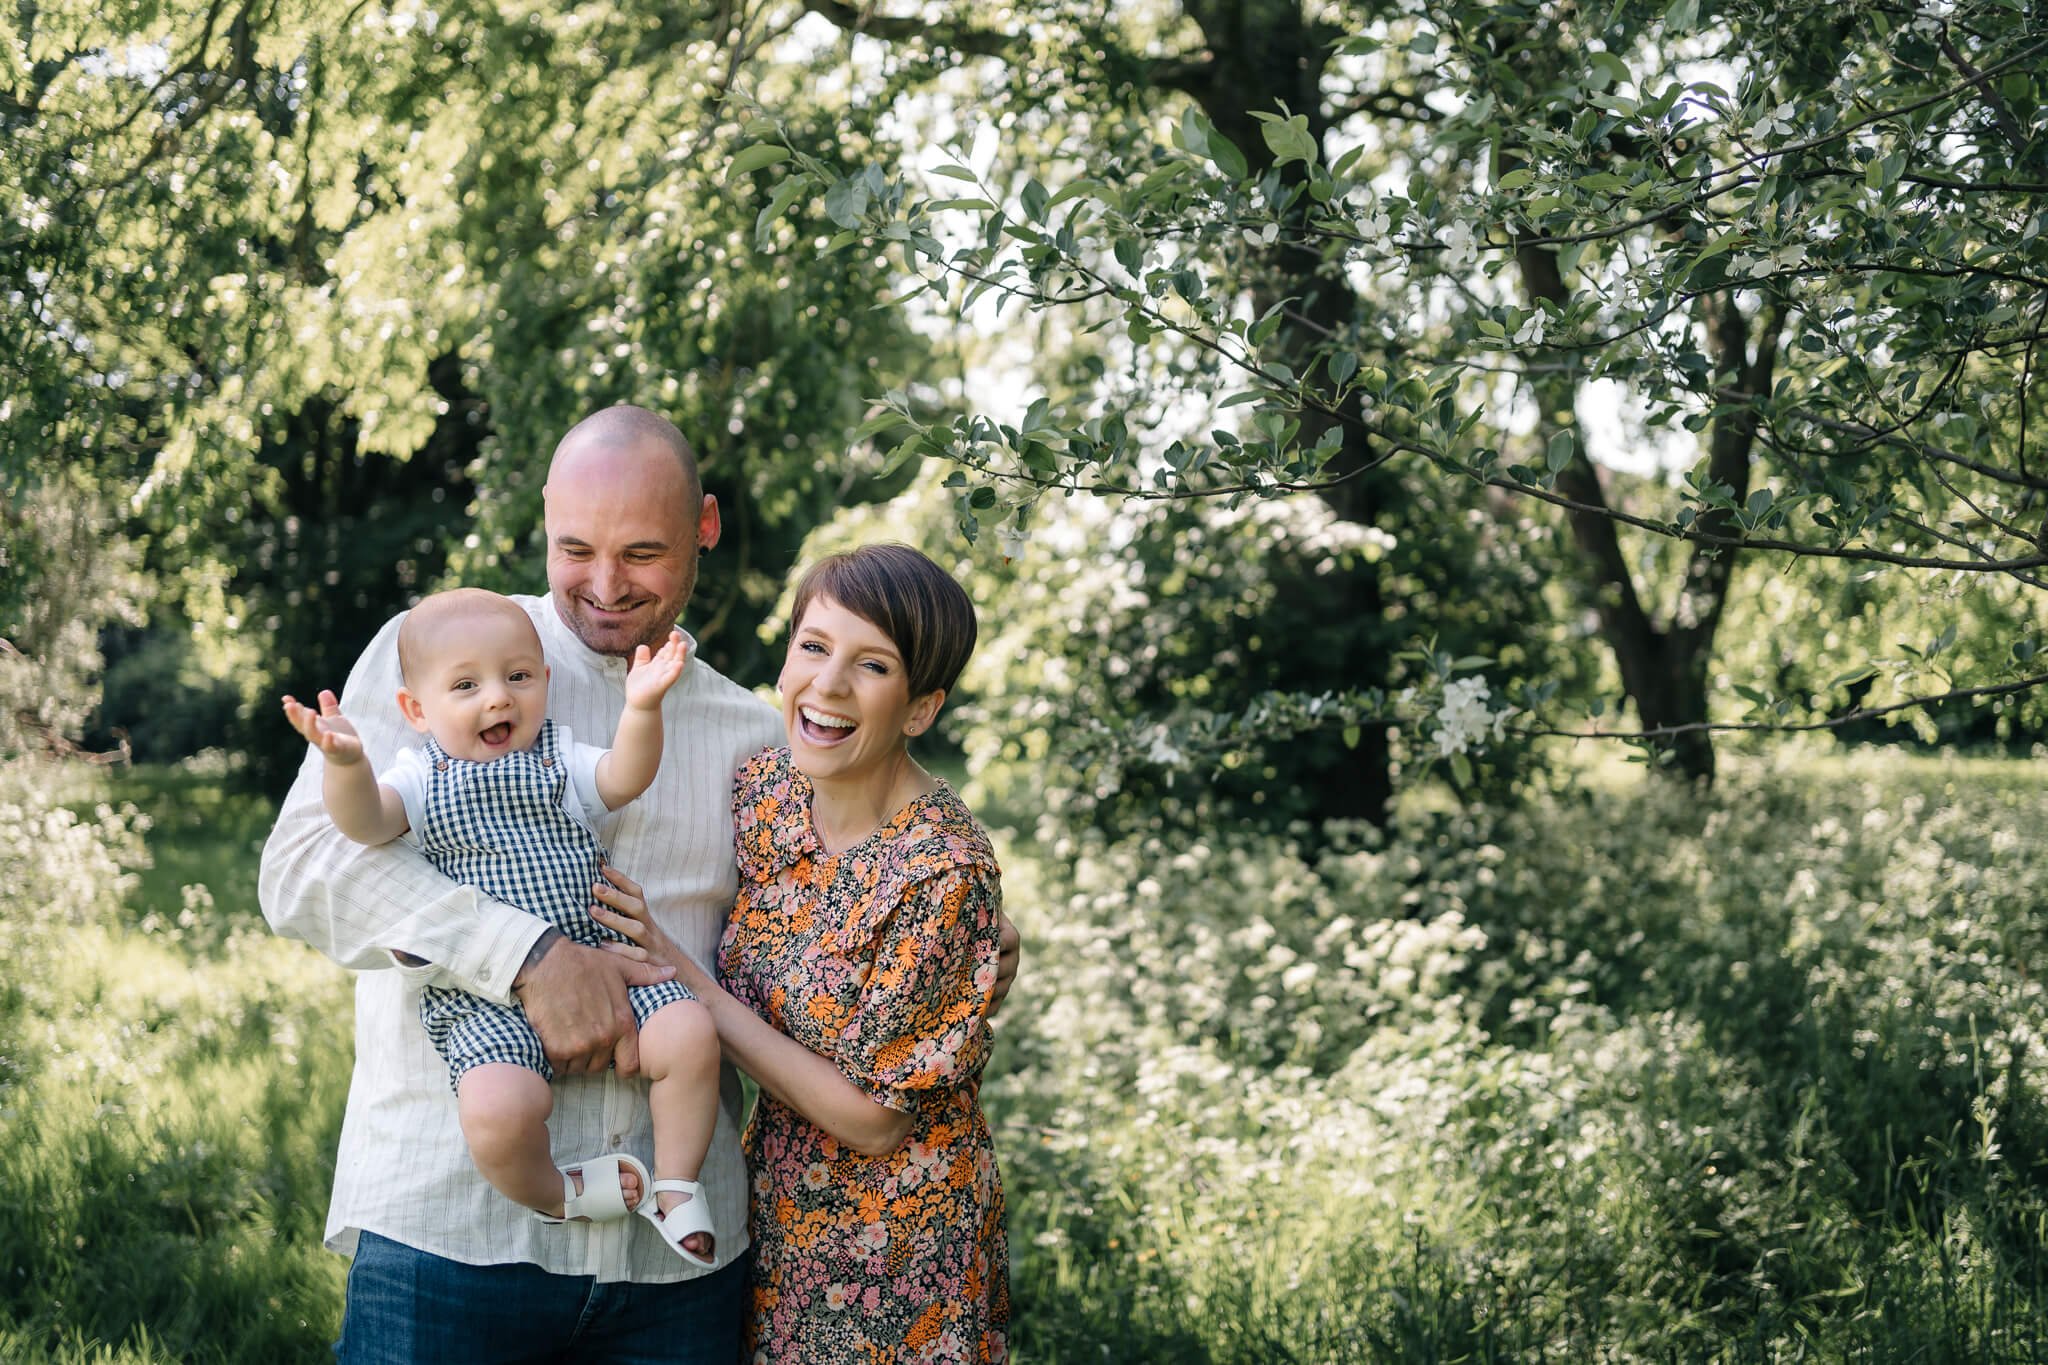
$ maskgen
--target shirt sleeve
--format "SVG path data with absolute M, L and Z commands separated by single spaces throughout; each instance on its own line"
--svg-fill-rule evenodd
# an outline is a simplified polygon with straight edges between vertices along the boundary
M 401 749 L 390 766 L 377 775 L 378 784 L 392 789 L 400 797 L 408 822 L 407 829 L 399 836 L 409 844 L 417 846 L 421 843 L 421 831 L 424 827 L 427 787 L 427 767 L 423 754 L 416 748 Z
M 580 809 L 570 811 L 591 826 L 608 813 L 597 784 L 597 767 L 608 751 L 602 748 L 577 742 L 567 727 L 558 727 L 567 757 L 569 783 L 568 790 Z
M 993 867 L 959 864 L 911 886 L 882 930 L 869 978 L 850 1026 L 851 1044 L 840 1053 L 841 1070 L 869 1097 L 892 1110 L 915 1112 L 923 1095 L 970 1083 L 984 1067 L 993 1041 L 985 1019 L 997 975 L 1000 887 Z
M 512 982 L 546 923 L 438 873 L 417 849 L 400 840 L 371 848 L 353 843 L 334 826 L 322 803 L 322 757 L 312 747 L 284 803 L 260 859 L 259 898 L 266 920 L 277 933 L 306 942 L 342 966 L 358 970 L 395 967 L 408 974 L 453 985 L 493 1001 L 509 1004 Z M 401 682 L 396 653 L 397 617 L 377 635 L 352 670 L 342 698 L 342 710 L 356 726 L 371 760 L 387 765 L 407 744 L 408 729 L 395 704 Z M 411 967 L 392 955 L 400 951 L 427 964 Z

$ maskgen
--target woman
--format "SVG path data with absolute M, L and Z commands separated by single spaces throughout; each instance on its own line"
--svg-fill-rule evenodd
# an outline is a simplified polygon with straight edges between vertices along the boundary
M 986 1017 L 998 970 L 999 874 L 987 837 L 955 793 L 910 757 L 908 740 L 929 729 L 975 644 L 975 613 L 962 588 L 928 558 L 902 545 L 874 545 L 821 561 L 799 582 L 780 687 L 788 745 L 752 758 L 737 775 L 733 809 L 742 888 L 719 951 L 723 989 L 647 921 L 637 885 L 616 877 L 597 914 L 640 946 L 626 951 L 669 963 L 711 1011 L 726 1055 L 755 1078 L 763 1091 L 745 1137 L 752 1188 L 753 1263 L 748 1346 L 754 1362 L 1003 1361 L 1009 1299 L 1002 1190 L 977 1092 L 991 1042 Z

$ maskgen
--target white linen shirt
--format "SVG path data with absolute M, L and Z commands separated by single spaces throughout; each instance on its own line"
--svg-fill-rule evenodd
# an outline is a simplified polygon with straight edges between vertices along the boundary
M 328 818 L 321 795 L 322 758 L 311 748 L 263 852 L 258 895 L 270 926 L 357 972 L 354 1066 L 325 1237 L 329 1248 L 351 1255 L 362 1230 L 469 1265 L 520 1262 L 603 1281 L 668 1282 L 705 1274 L 667 1247 L 645 1218 L 548 1226 L 489 1186 L 472 1164 L 442 1063 L 419 1026 L 417 1003 L 422 984 L 452 985 L 502 1004 L 543 922 L 443 876 L 404 840 L 369 848 L 345 838 Z M 747 757 L 784 739 L 777 712 L 700 661 L 692 639 L 689 664 L 663 701 L 664 747 L 655 783 L 636 800 L 594 822 L 618 869 L 642 884 L 657 922 L 684 951 L 708 966 L 738 889 L 730 806 L 733 773 Z M 557 1078 L 549 1133 L 556 1164 L 568 1166 L 613 1150 L 628 1150 L 653 1169 L 646 1082 L 605 1074 Z M 626 661 L 590 651 L 560 620 L 550 598 L 514 597 L 535 621 L 550 669 L 548 715 L 582 735 L 610 737 L 623 710 Z M 378 771 L 420 739 L 397 711 L 399 616 L 378 633 L 350 675 L 341 703 Z M 747 1175 L 737 1136 L 740 1085 L 730 1066 L 721 1068 L 719 1118 L 703 1170 L 722 1268 L 747 1247 Z M 402 966 L 393 949 L 426 961 L 427 966 Z

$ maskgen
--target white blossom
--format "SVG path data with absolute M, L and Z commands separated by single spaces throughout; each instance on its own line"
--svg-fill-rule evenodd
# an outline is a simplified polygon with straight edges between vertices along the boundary
M 1776 136 L 1790 135 L 1795 129 L 1791 121 L 1797 107 L 1789 101 L 1768 112 L 1751 128 L 1751 137 L 1761 140 Z
M 1453 680 L 1445 686 L 1442 702 L 1436 714 L 1437 729 L 1434 737 L 1441 756 L 1468 752 L 1475 742 L 1490 738 L 1497 740 L 1501 737 L 1505 722 L 1515 708 L 1504 708 L 1497 712 L 1490 710 L 1486 703 L 1491 691 L 1486 681 L 1478 676 Z
M 1446 265 L 1450 270 L 1463 270 L 1473 265 L 1477 258 L 1477 240 L 1471 224 L 1463 220 L 1455 220 L 1444 232 L 1443 243 L 1447 250 Z

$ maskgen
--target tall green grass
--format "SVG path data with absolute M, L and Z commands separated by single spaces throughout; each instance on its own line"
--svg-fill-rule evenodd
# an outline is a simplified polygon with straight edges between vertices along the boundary
M 1359 829 L 1320 849 L 1233 831 L 1179 844 L 1009 841 L 1007 897 L 1030 947 L 986 1090 L 1010 1197 L 1019 1362 L 1684 1361 L 2004 1362 L 2048 1358 L 2048 919 L 2048 765 L 1890 760 L 1736 769 L 1711 798 L 1631 784 L 1545 798 L 1518 812 L 1415 810 L 1389 835 Z M 318 1245 L 349 1059 L 346 978 L 303 948 L 268 937 L 253 906 L 254 857 L 270 813 L 201 770 L 99 778 L 0 772 L 0 1135 L 0 1361 L 130 1364 L 319 1360 L 337 1327 L 343 1264 Z

